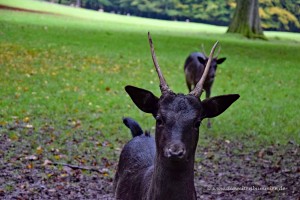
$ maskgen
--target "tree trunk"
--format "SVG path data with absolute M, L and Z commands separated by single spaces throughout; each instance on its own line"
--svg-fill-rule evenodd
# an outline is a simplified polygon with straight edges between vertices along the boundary
M 81 7 L 81 0 L 76 0 L 76 7 Z
M 249 38 L 259 38 L 266 39 L 263 33 L 261 26 L 259 14 L 259 5 L 258 0 L 236 0 L 237 4 L 237 6 L 232 20 L 227 31 L 229 33 L 238 33 L 243 35 Z

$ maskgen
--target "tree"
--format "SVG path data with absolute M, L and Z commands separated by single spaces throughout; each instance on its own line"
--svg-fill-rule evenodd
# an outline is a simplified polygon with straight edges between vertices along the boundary
M 237 5 L 235 11 L 233 18 L 231 22 L 227 31 L 229 33 L 238 33 L 243 35 L 249 38 L 260 38 L 265 39 L 261 25 L 259 14 L 259 5 L 258 0 L 236 0 Z
M 81 7 L 81 0 L 76 0 L 76 7 Z

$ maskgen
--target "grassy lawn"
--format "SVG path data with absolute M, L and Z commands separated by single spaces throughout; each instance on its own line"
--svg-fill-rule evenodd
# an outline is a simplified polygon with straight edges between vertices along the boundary
M 213 128 L 208 130 L 204 122 L 200 132 L 202 145 L 207 142 L 206 138 L 225 138 L 229 140 L 241 140 L 252 145 L 273 144 L 284 144 L 291 140 L 300 143 L 300 125 L 299 112 L 300 102 L 299 59 L 295 54 L 300 51 L 300 34 L 271 32 L 266 32 L 269 41 L 249 40 L 238 36 L 224 34 L 227 28 L 201 24 L 163 21 L 124 16 L 85 10 L 34 1 L 17 0 L 11 1 L 0 0 L 0 4 L 53 13 L 47 14 L 0 10 L 0 137 L 7 137 L 17 145 L 28 143 L 28 154 L 44 152 L 48 159 L 63 159 L 52 151 L 56 149 L 67 156 L 66 160 L 71 161 L 75 155 L 100 151 L 98 147 L 104 147 L 99 154 L 116 158 L 115 150 L 131 137 L 129 132 L 122 123 L 122 116 L 129 116 L 137 120 L 143 128 L 153 130 L 154 122 L 153 117 L 138 110 L 124 91 L 124 86 L 130 84 L 150 90 L 155 94 L 159 95 L 158 79 L 154 69 L 147 39 L 147 31 L 151 32 L 160 65 L 171 88 L 176 92 L 187 93 L 183 71 L 183 63 L 189 52 L 198 51 L 202 43 L 208 52 L 215 41 L 219 40 L 222 47 L 221 56 L 227 57 L 226 62 L 219 67 L 211 95 L 218 95 L 230 93 L 239 93 L 242 97 L 225 113 L 213 120 Z

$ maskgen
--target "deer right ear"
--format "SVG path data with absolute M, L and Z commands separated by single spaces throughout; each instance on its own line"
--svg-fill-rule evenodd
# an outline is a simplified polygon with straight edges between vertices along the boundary
M 154 116 L 157 114 L 158 108 L 158 104 L 159 98 L 157 97 L 151 92 L 143 89 L 128 85 L 128 86 L 125 87 L 126 92 L 128 93 L 132 100 L 138 108 L 144 112 L 153 114 Z
M 226 59 L 226 57 L 222 58 L 217 59 L 217 64 L 222 64 Z
M 228 107 L 240 97 L 240 95 L 236 94 L 228 94 L 230 95 L 226 95 L 216 96 L 211 98 L 205 99 L 202 103 L 204 111 L 202 119 L 203 118 L 212 118 L 217 116 L 224 112 Z

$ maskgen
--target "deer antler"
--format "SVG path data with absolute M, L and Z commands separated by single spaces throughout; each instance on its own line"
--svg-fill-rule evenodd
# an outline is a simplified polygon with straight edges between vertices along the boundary
M 167 93 L 171 91 L 168 86 L 165 80 L 161 71 L 158 63 L 156 57 L 153 44 L 152 39 L 149 31 L 148 33 L 148 38 L 151 50 L 152 58 L 153 62 L 157 72 L 160 82 L 160 87 L 162 94 Z
M 207 57 L 207 55 L 205 51 L 204 44 L 202 42 L 201 46 L 203 54 Z
M 221 46 L 219 46 L 218 51 L 216 54 L 215 58 L 217 58 L 218 57 L 221 50 Z
M 203 85 L 209 70 L 214 52 L 218 44 L 218 41 L 217 41 L 212 48 L 211 52 L 210 53 L 209 58 L 207 63 L 203 74 L 199 82 L 198 82 L 193 90 L 193 91 L 190 92 L 190 94 L 195 96 L 199 98 L 201 96 L 203 88 Z

